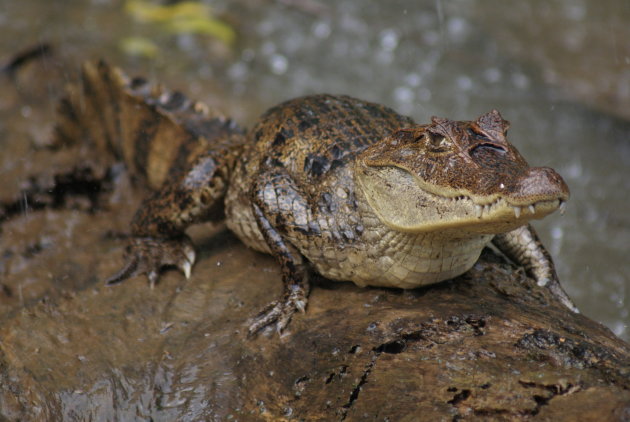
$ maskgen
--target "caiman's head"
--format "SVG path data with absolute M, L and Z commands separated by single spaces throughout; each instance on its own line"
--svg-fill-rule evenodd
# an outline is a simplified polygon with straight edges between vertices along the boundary
M 525 224 L 528 220 L 541 218 L 563 206 L 569 195 L 569 190 L 562 178 L 550 167 L 530 167 L 517 150 L 505 139 L 509 123 L 502 118 L 498 111 L 494 110 L 473 121 L 463 122 L 434 117 L 429 125 L 415 126 L 399 130 L 367 149 L 358 156 L 355 170 L 358 184 L 371 207 L 383 223 L 394 229 L 411 232 L 456 229 L 462 232 L 493 234 L 505 232 Z

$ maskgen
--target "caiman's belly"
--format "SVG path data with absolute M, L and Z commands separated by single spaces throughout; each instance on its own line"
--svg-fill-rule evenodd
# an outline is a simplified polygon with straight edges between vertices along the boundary
M 463 240 L 446 240 L 440 238 L 440 234 L 434 233 L 411 234 L 392 231 L 385 229 L 386 233 L 374 233 L 375 238 L 366 243 L 349 245 L 343 248 L 338 247 L 308 248 L 302 252 L 323 276 L 336 280 L 349 280 L 360 286 L 379 286 L 409 289 L 450 279 L 467 271 L 475 264 L 484 246 L 493 238 L 491 234 Z

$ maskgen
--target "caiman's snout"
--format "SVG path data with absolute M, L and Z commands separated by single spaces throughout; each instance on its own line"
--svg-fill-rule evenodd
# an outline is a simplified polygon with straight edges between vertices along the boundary
M 569 197 L 569 191 L 568 187 L 560 175 L 552 169 L 547 167 L 535 167 L 528 169 L 526 173 L 519 179 L 515 187 L 513 198 L 516 203 L 513 205 L 523 205 L 536 202 L 557 200 L 566 201 Z

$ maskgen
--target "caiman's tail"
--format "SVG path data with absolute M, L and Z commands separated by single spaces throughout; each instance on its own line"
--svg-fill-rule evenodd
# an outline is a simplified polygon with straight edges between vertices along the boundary
M 130 79 L 119 69 L 102 62 L 89 62 L 85 63 L 82 70 L 81 82 L 70 86 L 67 95 L 60 103 L 58 123 L 55 129 L 54 146 L 73 145 L 86 147 L 99 163 L 107 165 L 120 160 L 124 161 L 133 179 L 146 184 L 151 190 L 160 187 L 174 163 L 190 160 L 203 151 L 215 147 L 226 147 L 236 137 L 242 138 L 242 130 L 232 121 L 219 112 L 199 102 L 189 100 L 185 95 L 175 91 L 171 92 L 159 85 L 151 85 L 141 78 Z

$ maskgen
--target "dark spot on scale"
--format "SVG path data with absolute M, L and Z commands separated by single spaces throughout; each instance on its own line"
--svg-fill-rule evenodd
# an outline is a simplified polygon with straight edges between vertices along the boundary
M 333 145 L 333 146 L 330 150 L 330 154 L 334 160 L 338 160 L 342 158 L 343 154 L 343 150 L 337 145 Z
M 321 199 L 328 212 L 332 212 L 333 210 L 333 206 L 332 197 L 329 192 L 325 192 L 321 195 Z
M 188 195 L 177 195 L 175 202 L 181 211 L 183 211 L 187 209 L 193 203 L 192 198 Z
M 317 235 L 317 236 L 321 235 L 319 224 L 315 221 L 312 220 L 308 222 L 308 226 L 309 234 L 312 235 Z
M 313 123 L 307 120 L 301 120 L 298 126 L 298 127 L 300 131 L 304 131 L 311 127 Z
M 352 192 L 351 196 L 350 201 L 349 200 L 350 205 L 355 212 L 358 208 L 358 203 L 356 199 L 356 198 Z
M 330 170 L 333 170 L 344 165 L 345 164 L 344 161 L 340 160 L 333 160 L 331 163 Z
M 352 138 L 353 143 L 356 148 L 360 148 L 364 146 L 363 137 L 357 136 L 356 136 Z
M 287 139 L 293 138 L 295 135 L 293 130 L 291 129 L 283 128 L 282 127 L 281 132 Z
M 294 231 L 295 231 L 304 235 L 308 235 L 311 234 L 309 229 L 297 225 L 293 227 Z
M 330 169 L 331 165 L 330 161 L 326 157 L 314 154 L 308 154 L 304 162 L 304 172 L 316 177 L 318 177 L 325 173 Z
M 281 131 L 277 133 L 272 144 L 272 146 L 279 146 L 283 145 L 286 141 L 286 139 L 282 131 Z
M 263 133 L 262 129 L 259 129 L 255 132 L 254 137 L 257 141 L 258 140 L 260 139 Z
M 271 157 L 266 157 L 264 164 L 272 168 L 283 167 L 283 163 L 278 159 L 275 157 L 273 157 L 269 156 Z
M 344 229 L 341 233 L 343 237 L 346 241 L 351 241 L 355 239 L 354 234 L 354 232 L 348 229 Z
M 363 107 L 368 113 L 368 114 L 374 118 L 381 118 L 383 115 L 383 106 L 381 106 L 371 103 L 365 103 L 364 102 Z
M 285 256 L 286 262 L 286 266 L 289 271 L 293 273 L 296 271 L 296 267 L 294 263 L 290 258 L 290 256 L 286 255 Z
M 286 221 L 284 217 L 282 215 L 278 214 L 275 219 L 275 228 L 281 231 L 286 231 Z
M 160 221 L 158 222 L 157 223 L 157 228 L 159 233 L 164 234 L 168 234 L 173 233 L 174 229 L 172 224 L 170 222 L 166 221 Z

